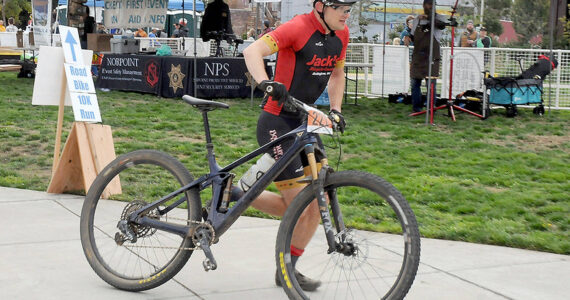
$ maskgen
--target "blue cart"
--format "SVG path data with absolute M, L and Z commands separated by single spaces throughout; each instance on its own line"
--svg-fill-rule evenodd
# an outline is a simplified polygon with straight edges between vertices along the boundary
M 490 112 L 489 107 L 490 104 L 500 105 L 505 107 L 507 117 L 513 117 L 517 115 L 516 105 L 521 105 L 538 104 L 533 111 L 536 114 L 540 115 L 544 114 L 544 108 L 542 98 L 542 80 L 538 79 L 518 79 L 510 77 L 492 77 L 484 79 L 484 83 L 487 91 L 485 95 L 487 99 L 485 112 L 487 114 Z

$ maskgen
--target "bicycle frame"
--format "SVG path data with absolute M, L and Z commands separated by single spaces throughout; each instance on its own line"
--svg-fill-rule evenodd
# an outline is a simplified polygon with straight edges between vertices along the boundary
M 182 236 L 189 236 L 192 225 L 185 226 L 168 223 L 144 216 L 140 217 L 164 203 L 189 190 L 198 187 L 201 191 L 212 184 L 212 198 L 211 209 L 207 219 L 213 227 L 217 236 L 221 236 L 280 173 L 304 150 L 305 146 L 317 143 L 317 134 L 308 132 L 306 122 L 290 132 L 262 146 L 224 167 L 220 167 L 216 160 L 211 139 L 208 121 L 207 112 L 203 112 L 204 124 L 206 133 L 207 149 L 207 156 L 210 170 L 209 174 L 204 175 L 190 183 L 134 212 L 129 216 L 129 220 L 144 226 L 149 226 Z M 216 208 L 221 200 L 225 181 L 230 171 L 239 166 L 266 152 L 272 147 L 288 139 L 294 139 L 293 144 L 273 166 L 257 181 L 251 187 L 226 213 L 219 213 Z M 185 196 L 165 208 L 158 210 L 161 215 L 165 214 L 187 200 Z

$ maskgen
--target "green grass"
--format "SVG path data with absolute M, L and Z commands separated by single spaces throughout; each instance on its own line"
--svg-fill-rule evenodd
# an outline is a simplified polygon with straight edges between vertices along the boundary
M 418 219 L 422 236 L 429 237 L 501 245 L 566 254 L 570 253 L 570 111 L 560 111 L 541 117 L 533 115 L 531 110 L 519 109 L 519 116 L 510 120 L 504 116 L 504 110 L 496 110 L 488 120 L 483 121 L 469 115 L 459 114 L 455 123 L 441 113 L 436 114 L 436 126 L 426 126 L 424 117 L 408 118 L 411 107 L 378 100 L 358 99 L 359 106 L 345 105 L 343 111 L 349 125 L 342 139 L 341 169 L 358 169 L 376 174 L 393 183 L 409 201 Z M 196 177 L 207 172 L 201 115 L 178 99 L 167 99 L 135 93 L 98 91 L 98 97 L 104 123 L 112 127 L 117 155 L 138 149 L 148 148 L 164 151 L 180 159 Z M 15 73 L 0 73 L 0 185 L 45 191 L 50 179 L 57 115 L 57 106 L 31 106 L 33 79 L 16 79 Z M 232 107 L 228 110 L 218 110 L 209 114 L 217 157 L 223 165 L 256 148 L 255 125 L 259 111 L 257 99 L 252 108 L 249 99 L 226 100 Z M 368 229 L 366 207 L 355 203 L 350 222 Z M 69 131 L 73 117 L 72 108 L 66 107 L 63 141 Z M 338 158 L 338 149 L 328 149 L 330 160 L 335 166 Z M 265 215 L 250 209 L 246 214 L 261 216 Z M 331 140 L 325 139 L 326 144 L 334 144 Z

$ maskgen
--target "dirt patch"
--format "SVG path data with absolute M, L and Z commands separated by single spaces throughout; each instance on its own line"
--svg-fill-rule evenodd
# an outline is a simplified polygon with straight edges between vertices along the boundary
M 561 136 L 549 135 L 542 136 L 536 135 L 527 135 L 524 140 L 516 139 L 513 137 L 509 137 L 505 139 L 501 140 L 497 139 L 490 139 L 485 142 L 490 144 L 504 147 L 514 145 L 518 150 L 525 151 L 541 151 L 559 147 L 567 143 L 570 143 L 570 135 Z

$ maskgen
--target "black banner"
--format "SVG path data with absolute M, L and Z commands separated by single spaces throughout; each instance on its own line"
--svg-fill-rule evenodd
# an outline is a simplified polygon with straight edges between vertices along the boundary
M 96 88 L 105 88 L 113 90 L 133 91 L 158 94 L 160 86 L 161 72 L 161 57 L 156 56 L 106 54 L 103 58 L 99 75 L 96 84 Z
M 156 94 L 165 97 L 180 97 L 185 94 L 194 95 L 193 67 L 194 57 L 167 57 L 136 55 L 106 54 L 103 59 L 99 76 L 96 82 L 96 88 L 105 88 L 113 90 L 133 91 Z M 221 98 L 249 98 L 251 94 L 251 84 L 252 80 L 243 58 L 226 58 L 212 57 L 210 58 L 197 58 L 197 71 L 196 75 L 197 97 L 206 99 Z M 263 93 L 257 88 L 254 93 L 254 97 L 262 97 Z M 272 77 L 272 69 L 266 65 L 266 70 L 270 78 Z
M 197 71 L 195 83 L 197 84 L 197 97 L 209 99 L 216 98 L 246 98 L 250 97 L 251 91 L 251 79 L 243 58 L 225 58 L 213 57 L 211 58 L 202 58 L 197 60 Z M 259 97 L 263 96 L 262 91 L 256 90 L 254 96 Z M 193 95 L 193 87 L 189 92 Z
M 162 73 L 160 95 L 167 98 L 180 98 L 184 95 L 192 93 L 189 87 L 191 85 L 193 72 L 192 65 L 193 61 L 194 60 L 182 57 L 164 57 L 162 60 Z

